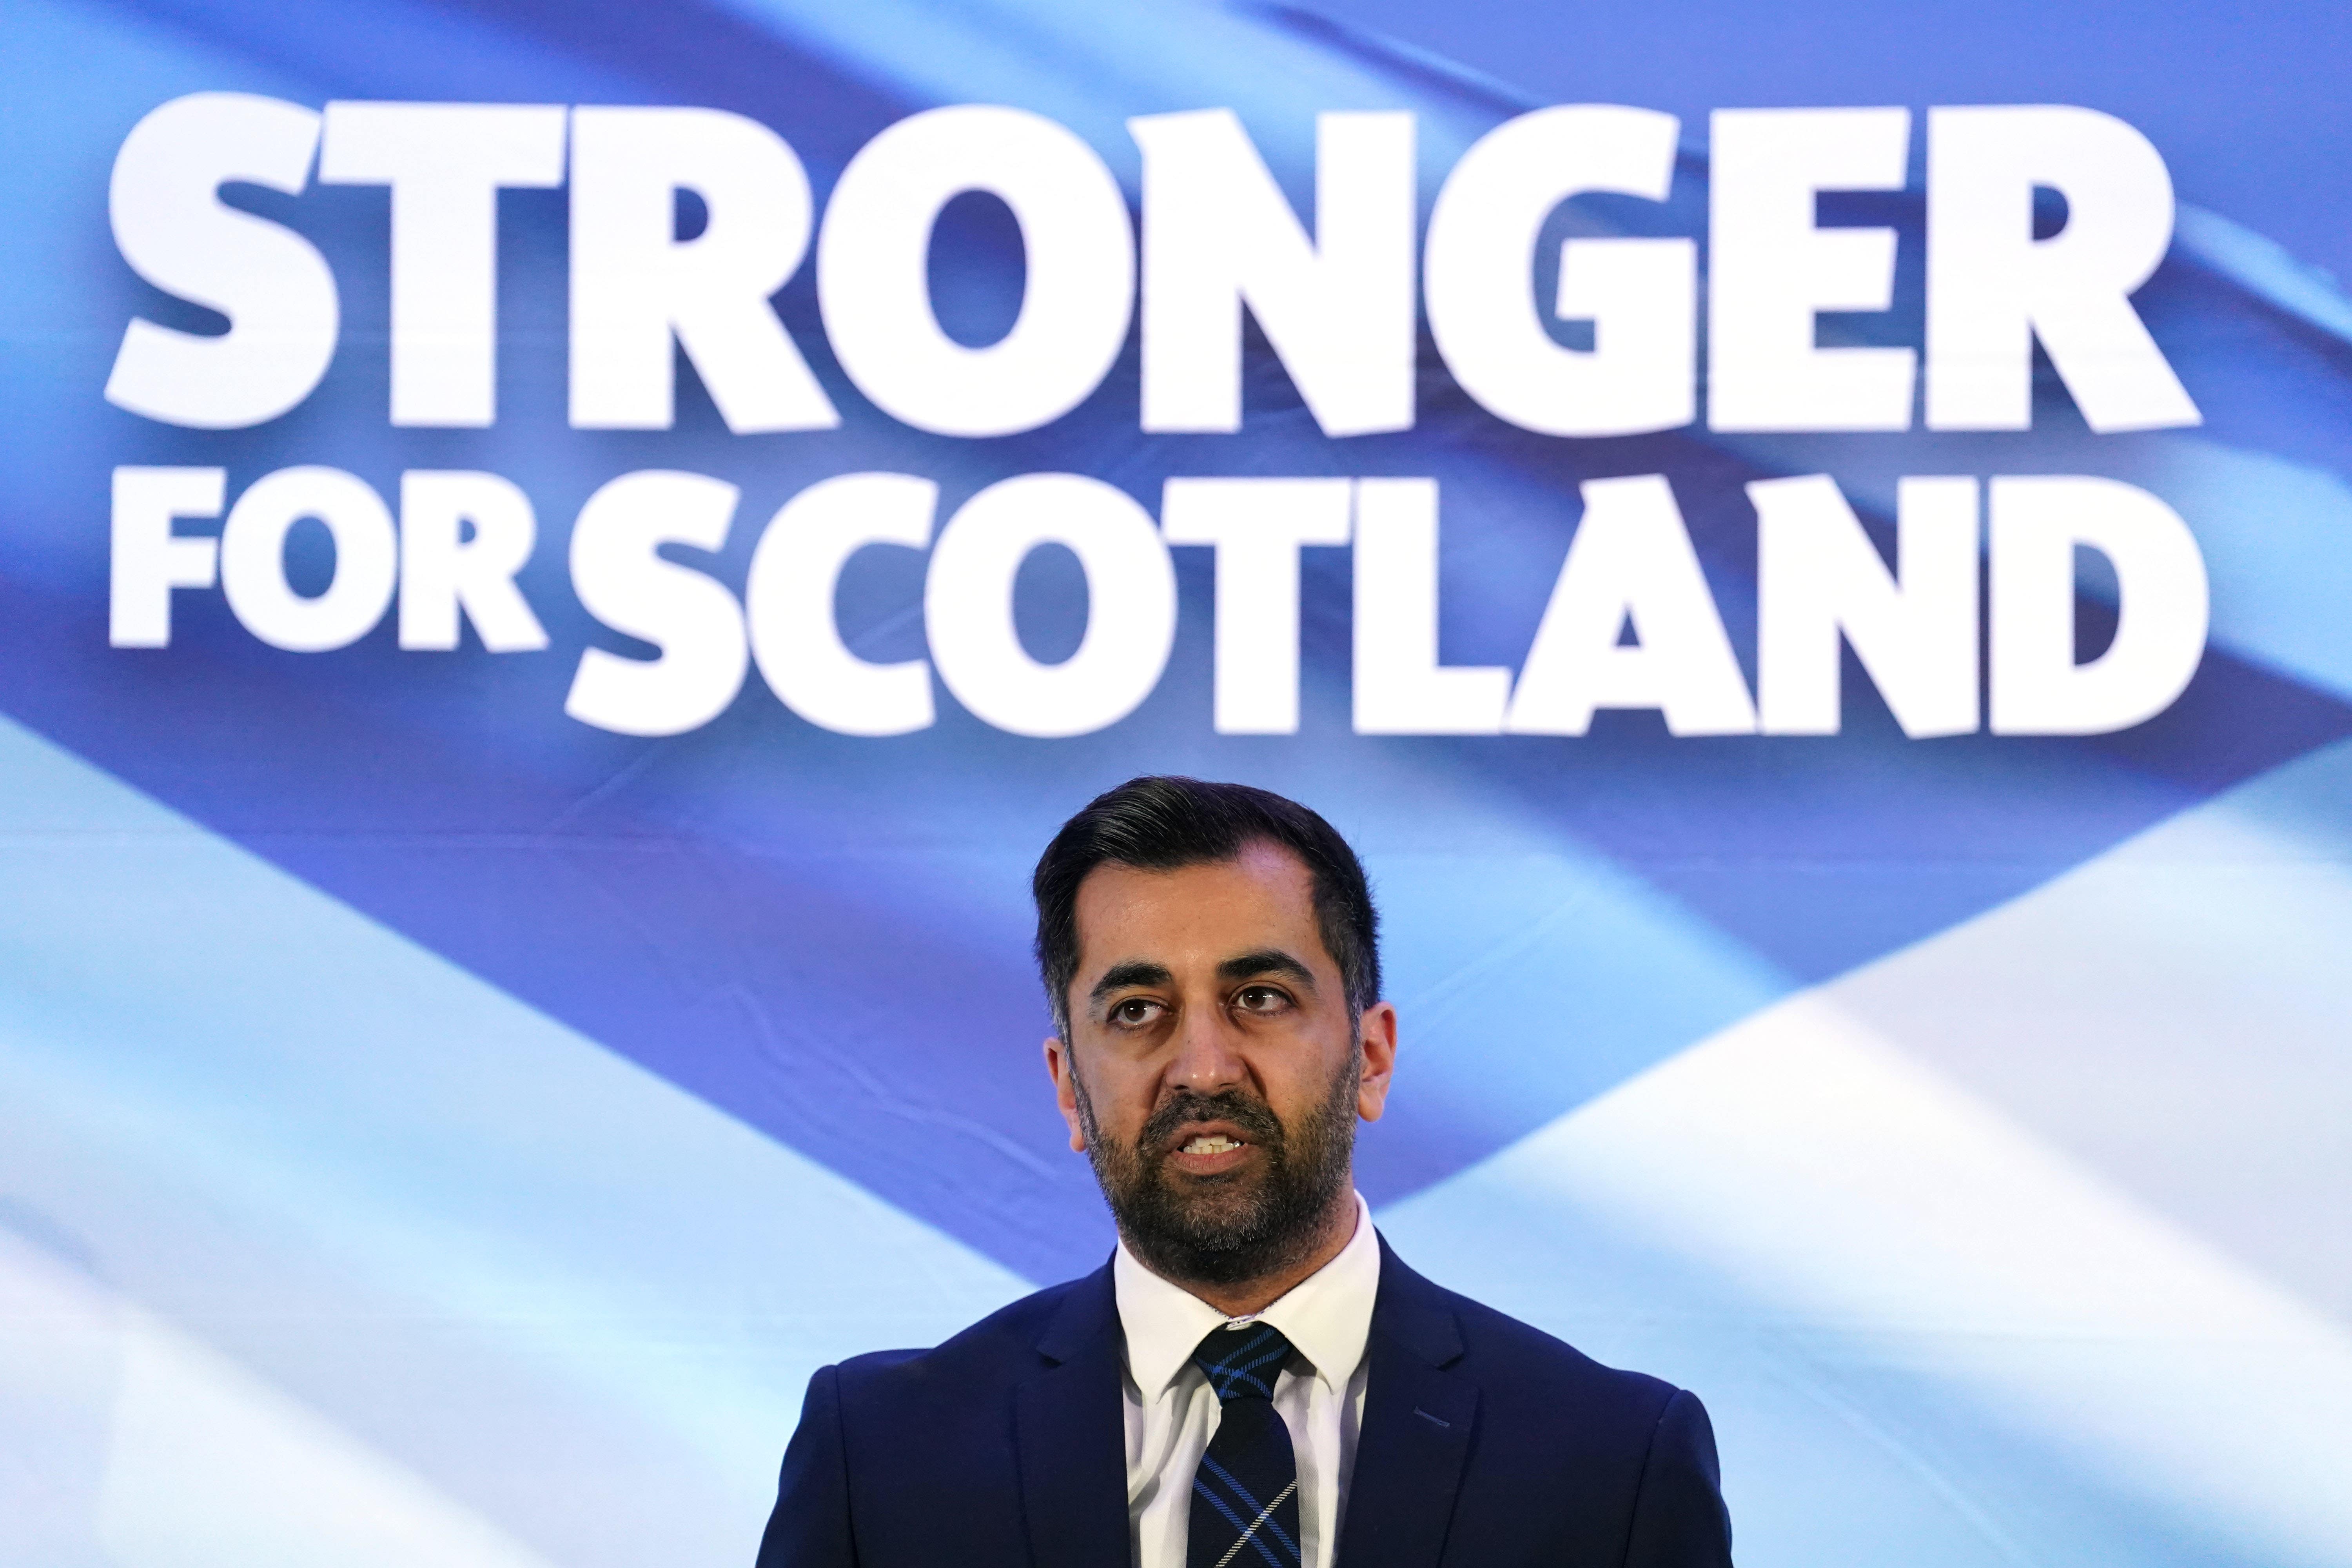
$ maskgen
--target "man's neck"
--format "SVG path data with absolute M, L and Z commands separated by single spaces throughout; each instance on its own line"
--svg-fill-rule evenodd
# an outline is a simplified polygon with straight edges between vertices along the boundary
M 1360 1220 L 1359 1203 L 1349 1184 L 1326 1215 L 1317 1243 L 1294 1265 L 1248 1280 L 1215 1283 L 1176 1278 L 1155 1269 L 1138 1254 L 1137 1259 L 1147 1268 L 1233 1319 L 1259 1313 L 1329 1263 L 1350 1243 Z

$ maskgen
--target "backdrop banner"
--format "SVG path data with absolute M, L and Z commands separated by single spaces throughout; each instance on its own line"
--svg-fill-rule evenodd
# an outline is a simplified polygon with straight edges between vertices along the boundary
M 1026 878 L 1054 828 L 1094 794 L 1143 772 L 1250 781 L 1313 805 L 1360 847 L 1379 896 L 1403 1047 L 1389 1116 L 1360 1137 L 1358 1180 L 1399 1254 L 1440 1281 L 1707 1401 L 1745 1564 L 2345 1566 L 2352 1542 L 2352 316 L 2341 6 L 1818 4 L 1076 5 L 1066 1 L 12 0 L 0 26 L 0 1565 L 748 1565 L 810 1373 L 858 1351 L 932 1343 L 1014 1296 L 1098 1266 L 1112 1231 L 1051 1103 Z

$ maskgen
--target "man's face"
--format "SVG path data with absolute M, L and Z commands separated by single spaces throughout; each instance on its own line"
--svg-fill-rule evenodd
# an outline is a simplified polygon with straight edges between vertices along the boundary
M 1234 859 L 1157 872 L 1107 863 L 1086 877 L 1076 899 L 1078 965 L 1067 996 L 1071 1041 L 1048 1040 L 1045 1050 L 1074 1147 L 1088 1153 L 1128 1245 L 1160 1272 L 1176 1279 L 1223 1283 L 1259 1278 L 1293 1263 L 1315 1245 L 1349 1186 L 1354 1118 L 1378 1119 L 1388 1089 L 1395 1048 L 1394 1010 L 1381 1003 L 1351 1020 L 1340 974 L 1319 933 L 1308 869 L 1286 848 L 1253 844 Z

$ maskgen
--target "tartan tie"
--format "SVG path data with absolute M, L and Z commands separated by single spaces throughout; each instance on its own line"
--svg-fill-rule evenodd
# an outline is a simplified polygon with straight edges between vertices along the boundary
M 1220 1421 L 1195 1474 L 1190 1514 L 1185 1568 L 1299 1568 L 1301 1553 L 1297 1468 L 1289 1432 L 1272 1403 L 1273 1388 L 1292 1346 L 1276 1328 L 1259 1323 L 1212 1331 L 1192 1354 L 1221 1401 Z

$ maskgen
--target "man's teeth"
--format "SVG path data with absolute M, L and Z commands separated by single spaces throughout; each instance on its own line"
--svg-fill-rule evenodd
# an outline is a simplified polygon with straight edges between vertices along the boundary
M 1181 1147 L 1183 1152 L 1196 1154 L 1214 1154 L 1243 1146 L 1240 1142 L 1223 1135 L 1203 1135 L 1193 1138 Z

